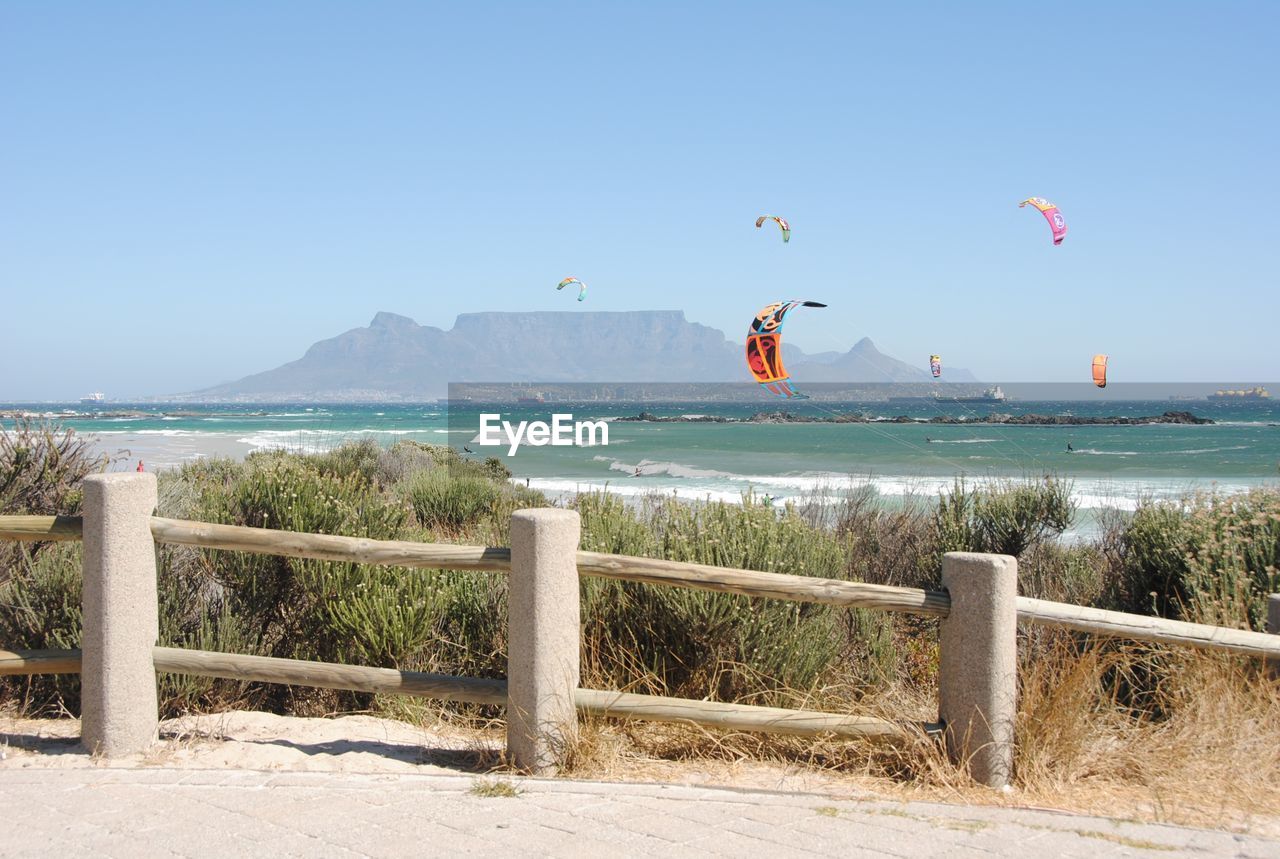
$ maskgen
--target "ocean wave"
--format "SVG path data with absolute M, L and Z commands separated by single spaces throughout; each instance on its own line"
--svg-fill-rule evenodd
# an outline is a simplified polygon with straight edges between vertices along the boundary
M 729 503 L 740 503 L 742 498 L 741 491 L 719 490 L 699 487 L 655 486 L 651 484 L 634 484 L 553 478 L 529 478 L 528 487 L 550 494 L 560 496 L 571 496 L 584 493 L 601 492 L 627 497 L 639 497 L 658 494 L 672 496 L 685 500 L 698 501 L 721 501 Z M 513 477 L 513 482 L 521 482 Z
M 1240 421 L 1218 420 L 1214 422 L 1216 426 L 1232 426 L 1255 427 L 1280 427 L 1280 424 L 1274 420 L 1268 421 Z
M 1106 451 L 1089 448 L 1077 448 L 1068 452 L 1075 454 L 1080 454 L 1104 456 L 1137 456 L 1141 454 L 1136 451 Z
M 719 478 L 729 480 L 737 479 L 737 476 L 731 473 L 709 469 L 703 469 L 672 462 L 643 459 L 637 463 L 626 463 L 619 460 L 610 460 L 606 457 L 595 457 L 611 462 L 609 469 L 646 477 L 666 475 L 674 478 L 697 479 Z
M 187 436 L 216 436 L 218 433 L 181 429 L 138 429 L 134 430 L 93 430 L 89 432 L 94 435 L 154 435 L 170 437 Z
M 747 475 L 711 471 L 708 476 L 686 477 L 691 471 L 707 473 L 709 469 L 692 469 L 672 463 L 648 462 L 648 472 L 641 461 L 642 472 L 636 479 L 613 482 L 596 479 L 533 478 L 530 484 L 560 493 L 573 492 L 575 486 L 585 487 L 581 491 L 606 491 L 631 497 L 654 492 L 690 499 L 713 499 L 737 503 L 745 492 L 769 495 L 779 501 L 793 500 L 819 504 L 839 504 L 851 492 L 870 491 L 883 498 L 898 499 L 915 498 L 932 499 L 955 488 L 953 476 L 886 475 L 856 475 L 828 472 L 811 472 L 783 475 Z M 1070 478 L 1071 498 L 1080 510 L 1109 509 L 1133 512 L 1144 499 L 1173 500 L 1195 490 L 1211 489 L 1228 495 L 1248 491 L 1257 482 L 1221 481 L 1169 477 L 1120 480 L 1109 478 Z M 970 476 L 966 482 L 971 489 L 1000 485 L 1010 478 L 999 476 Z M 597 455 L 595 461 L 610 462 L 613 470 L 634 473 L 635 466 Z
M 939 439 L 929 439 L 927 443 L 932 444 L 967 444 L 990 443 L 996 443 L 1002 441 L 1001 439 L 987 438 L 974 438 L 970 439 L 947 440 Z

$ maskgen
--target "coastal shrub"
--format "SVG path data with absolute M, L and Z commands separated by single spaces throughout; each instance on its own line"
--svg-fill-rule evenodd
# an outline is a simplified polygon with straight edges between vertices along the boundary
M 583 584 L 586 666 L 598 681 L 665 694 L 735 700 L 750 698 L 779 699 L 779 694 L 810 691 L 833 662 L 842 644 L 834 612 L 823 606 L 751 598 L 654 585 L 587 579 Z M 741 506 L 715 502 L 684 504 L 673 498 L 653 497 L 631 508 L 613 496 L 597 493 L 578 496 L 573 505 L 583 515 L 583 547 L 687 562 L 807 575 L 830 575 L 844 569 L 843 549 L 833 536 L 816 531 L 791 510 L 780 512 L 747 496 Z
M 396 486 L 418 472 L 430 470 L 440 465 L 440 456 L 431 446 L 411 440 L 401 440 L 387 448 L 380 449 L 376 470 L 377 482 L 384 487 Z
M 938 587 L 940 573 L 938 537 L 933 527 L 931 504 L 916 496 L 909 496 L 900 503 L 886 503 L 871 486 L 862 486 L 843 493 L 833 509 L 831 528 L 845 543 L 848 557 L 848 579 L 894 586 L 933 588 Z
M 356 440 L 346 442 L 330 450 L 308 456 L 305 461 L 322 475 L 344 478 L 357 477 L 368 483 L 377 483 L 382 449 L 375 439 L 367 436 Z
M 222 492 L 207 492 L 202 499 L 199 517 L 207 521 L 321 534 L 337 534 L 378 539 L 396 539 L 408 519 L 408 510 L 383 496 L 368 480 L 357 474 L 342 477 L 318 473 L 300 457 L 274 455 L 250 459 Z M 254 554 L 211 551 L 203 553 L 212 581 L 224 590 L 232 613 L 243 618 L 254 633 L 254 651 L 275 656 L 329 659 L 337 651 L 335 635 L 324 624 L 316 603 L 331 591 L 329 582 L 335 573 L 350 568 L 350 564 Z
M 428 643 L 435 638 L 442 611 L 441 588 L 436 575 L 413 569 L 352 566 L 332 570 L 326 585 L 326 593 L 319 606 L 328 628 L 338 642 L 343 659 L 357 664 L 396 667 L 410 667 L 405 663 L 419 655 Z
M 81 484 L 85 476 L 105 470 L 111 461 L 108 455 L 94 453 L 89 439 L 76 434 L 73 429 L 20 416 L 9 429 L 0 425 L 0 514 L 72 515 L 79 511 L 82 495 Z
M 1185 501 L 1163 502 L 1144 499 L 1129 519 L 1118 526 L 1119 560 L 1113 567 L 1115 578 L 1112 583 L 1113 599 L 1117 607 L 1124 611 L 1178 618 L 1187 597 L 1184 589 L 1187 572 L 1187 559 L 1193 539 Z
M 1138 603 L 1145 596 L 1150 607 L 1159 613 L 1217 625 L 1261 629 L 1265 626 L 1267 594 L 1280 590 L 1280 493 L 1267 489 L 1256 489 L 1239 495 L 1198 494 L 1173 502 L 1150 501 L 1138 507 L 1123 534 L 1125 552 L 1123 580 L 1127 602 Z
M 1046 475 L 1042 480 L 1003 480 L 979 487 L 969 488 L 963 478 L 957 480 L 950 491 L 942 494 L 935 511 L 935 528 L 940 551 L 975 551 L 1020 556 L 1029 548 L 1051 537 L 1056 537 L 1069 527 L 1075 514 L 1075 504 L 1071 497 L 1071 484 Z
M 6 581 L 0 584 L 0 647 L 17 650 L 72 649 L 80 647 L 82 622 L 81 603 L 81 546 L 79 542 L 58 542 L 46 545 L 42 551 L 32 552 L 30 546 L 20 546 Z M 28 709 L 35 712 L 77 711 L 79 704 L 79 676 L 73 674 L 0 678 L 0 698 L 15 697 L 25 701 Z
M 1108 564 L 1100 548 L 1090 544 L 1065 546 L 1054 542 L 1042 542 L 1034 545 L 1021 556 L 1018 567 L 1019 593 L 1030 597 L 1080 605 L 1095 605 L 1104 600 L 1107 588 Z
M 191 587 L 191 580 L 173 575 L 174 566 L 163 564 L 159 592 L 160 645 L 171 647 L 253 655 L 257 653 L 256 633 L 252 625 L 254 618 L 236 613 L 231 604 L 223 595 Z M 265 697 L 261 694 L 267 687 L 258 687 L 248 682 L 181 674 L 159 673 L 157 677 L 159 706 L 162 713 L 168 715 L 223 709 L 239 706 L 264 706 Z
M 491 511 L 500 494 L 500 488 L 486 477 L 451 469 L 437 469 L 416 474 L 409 478 L 405 492 L 420 525 L 430 529 L 440 529 L 449 533 L 456 533 L 466 526 L 477 523 Z
M 394 539 L 407 521 L 407 510 L 384 497 L 371 482 L 359 474 L 339 475 L 320 472 L 310 467 L 305 458 L 275 455 L 247 460 L 244 468 L 234 476 L 224 493 L 208 493 L 200 511 L 214 521 L 240 525 L 324 534 L 339 534 L 377 539 Z

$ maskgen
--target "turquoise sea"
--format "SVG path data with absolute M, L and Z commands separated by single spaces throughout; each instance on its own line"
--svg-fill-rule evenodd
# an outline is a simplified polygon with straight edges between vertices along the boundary
M 1235 492 L 1259 485 L 1280 485 L 1280 403 L 1147 400 L 1094 402 L 1037 400 L 1001 403 L 998 412 L 1133 417 L 1183 409 L 1215 421 L 1214 425 L 1078 426 L 933 425 L 880 422 L 865 424 L 802 424 L 635 423 L 612 420 L 644 410 L 659 415 L 709 414 L 744 417 L 763 409 L 761 403 L 565 402 L 486 406 L 470 403 L 440 404 L 216 404 L 112 403 L 93 408 L 76 403 L 0 404 L 0 411 L 23 411 L 65 421 L 118 459 L 115 468 L 134 468 L 140 458 L 149 470 L 169 468 L 209 456 L 240 457 L 270 448 L 317 452 L 366 436 L 386 446 L 402 439 L 471 448 L 475 456 L 503 458 L 517 480 L 556 495 L 599 488 L 633 497 L 656 491 L 691 498 L 737 500 L 747 491 L 783 501 L 869 485 L 887 499 L 937 492 L 962 475 L 972 481 L 1052 473 L 1071 479 L 1076 499 L 1084 510 L 1103 507 L 1130 508 L 1144 495 L 1171 496 L 1199 488 Z M 571 413 L 576 420 L 609 420 L 609 445 L 521 447 L 513 457 L 505 447 L 479 447 L 475 442 L 480 412 L 500 412 L 506 421 L 549 420 L 552 413 Z M 996 409 L 984 405 L 921 403 L 842 403 L 793 401 L 786 406 L 790 412 L 821 417 L 850 411 L 878 417 L 949 415 L 971 421 Z

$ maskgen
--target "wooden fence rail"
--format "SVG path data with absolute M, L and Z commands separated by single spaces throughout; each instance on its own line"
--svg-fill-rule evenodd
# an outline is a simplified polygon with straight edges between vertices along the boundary
M 356 691 L 410 695 L 506 707 L 510 728 L 551 697 L 568 703 L 569 710 L 623 718 L 694 723 L 736 730 L 900 741 L 943 730 L 954 757 L 967 761 L 975 778 L 994 787 L 1007 782 L 1011 768 L 1015 681 L 1010 647 L 1018 620 L 1100 635 L 1280 658 L 1280 636 L 1016 597 L 1016 561 L 1000 556 L 951 553 L 944 560 L 943 579 L 951 591 L 897 587 L 579 551 L 577 515 L 568 511 L 524 511 L 519 538 L 513 526 L 513 548 L 387 541 L 175 520 L 142 514 L 155 493 L 154 475 L 115 474 L 88 478 L 85 516 L 0 516 L 0 540 L 37 541 L 85 540 L 85 641 L 94 641 L 93 662 L 76 650 L 0 651 L 0 675 L 91 672 L 103 694 L 96 705 L 85 702 L 86 741 L 115 722 L 132 722 L 133 737 L 146 737 L 146 688 L 136 671 L 127 689 L 103 673 L 107 656 L 165 672 Z M 138 592 L 154 603 L 154 564 L 149 560 L 155 543 L 365 564 L 507 573 L 524 588 L 554 586 L 571 604 L 581 575 L 763 598 L 912 613 L 940 618 L 943 632 L 941 724 L 897 723 L 873 717 L 700 701 L 577 688 L 577 642 L 575 636 L 543 636 L 539 624 L 569 622 L 578 629 L 576 611 L 553 621 L 532 616 L 533 608 L 510 605 L 509 635 L 519 634 L 536 653 L 509 654 L 509 675 L 520 680 L 521 693 L 506 681 L 153 646 L 154 636 L 132 618 Z M 974 729 L 989 734 L 975 751 L 966 746 Z M 547 730 L 535 712 L 524 731 Z M 536 666 L 569 665 L 572 670 L 546 673 Z M 559 597 L 542 609 L 553 613 Z M 564 713 L 562 704 L 543 713 Z M 99 747 L 110 755 L 125 749 Z M 128 632 L 104 635 L 108 627 Z M 112 508 L 111 527 L 103 526 Z
M 1257 656 L 1280 657 L 1280 636 L 1272 634 L 1125 613 L 1023 597 L 1017 599 L 1018 620 L 1105 636 L 1185 646 L 1205 650 L 1227 651 Z
M 584 575 L 758 597 L 947 617 L 951 597 L 945 592 L 720 567 L 647 558 L 578 551 L 577 570 Z M 157 542 L 210 549 L 234 550 L 324 560 L 418 568 L 509 572 L 510 548 L 387 541 L 185 521 L 152 516 L 149 529 Z M 1280 639 L 1269 634 L 1104 610 L 1019 596 L 1017 603 L 1019 621 L 1114 637 L 1280 658 Z M 36 541 L 80 539 L 82 518 L 67 516 L 0 516 L 0 539 Z
M 75 516 L 0 515 L 0 539 L 34 542 L 59 541 L 73 541 L 82 539 L 82 517 Z
M 360 692 L 407 695 L 449 701 L 502 706 L 507 703 L 507 682 L 502 680 L 461 677 L 420 672 L 156 646 L 152 651 L 156 671 L 242 681 L 253 681 Z M 805 736 L 823 736 L 881 741 L 902 740 L 940 730 L 935 723 L 900 724 L 873 717 L 714 702 L 578 688 L 573 697 L 578 711 L 604 716 L 654 721 L 692 723 L 727 729 Z M 46 650 L 42 651 L 0 651 L 0 676 L 79 673 L 82 667 L 80 650 Z
M 42 674 L 77 674 L 81 672 L 82 662 L 82 654 L 80 649 L 68 649 L 64 650 L 26 650 L 18 651 L 0 650 L 0 676 L 16 676 Z

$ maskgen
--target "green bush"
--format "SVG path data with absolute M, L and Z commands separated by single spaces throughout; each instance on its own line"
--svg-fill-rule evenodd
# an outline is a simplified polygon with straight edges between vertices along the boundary
M 943 493 L 935 512 L 935 530 L 940 551 L 969 551 L 999 553 L 1017 557 L 1033 546 L 1062 533 L 1072 522 L 1076 508 L 1071 498 L 1071 484 L 1046 475 L 1042 480 L 1000 481 L 984 487 L 969 488 L 963 479 L 957 480 L 951 491 Z
M 11 428 L 0 427 L 0 514 L 73 514 L 78 511 L 81 500 L 81 481 L 89 474 L 104 470 L 111 461 L 107 456 L 94 454 L 88 440 L 76 434 L 73 429 L 19 417 Z
M 380 474 L 380 465 L 384 451 L 374 438 L 365 437 L 355 441 L 350 441 L 328 451 L 309 456 L 306 461 L 314 470 L 323 475 L 340 478 L 357 478 L 366 483 L 372 484 L 376 482 Z
M 784 690 L 807 694 L 832 664 L 842 645 L 834 611 L 822 606 L 710 593 L 690 589 L 586 579 L 582 587 L 588 669 L 602 682 L 667 694 L 737 700 L 759 696 L 774 698 Z M 651 498 L 638 508 L 628 507 L 613 495 L 579 495 L 574 504 L 583 517 L 583 548 L 730 567 L 811 575 L 839 575 L 846 565 L 842 549 L 833 536 L 815 530 L 789 509 L 781 513 L 748 497 L 741 506 L 715 502 L 691 505 L 668 498 Z
M 405 493 L 421 526 L 431 529 L 439 529 L 449 533 L 457 533 L 467 526 L 475 524 L 492 512 L 500 494 L 500 488 L 485 477 L 447 469 L 437 469 L 413 475 L 408 482 Z
M 1262 630 L 1265 625 L 1267 595 L 1280 589 L 1280 492 L 1257 488 L 1247 493 L 1234 495 L 1200 494 L 1174 502 L 1147 502 L 1139 506 L 1122 534 L 1123 558 L 1121 600 L 1132 610 L 1140 609 L 1145 601 L 1147 609 L 1200 622 Z
M 82 623 L 81 602 L 82 587 L 81 566 L 81 545 L 77 542 L 60 542 L 47 545 L 42 551 L 33 554 L 29 547 L 19 547 L 18 560 L 0 587 L 0 648 L 17 650 L 72 649 L 80 647 Z M 79 704 L 79 676 L 73 674 L 1 678 L 0 690 L 15 694 L 20 690 L 30 710 L 37 712 L 77 711 Z
M 222 492 L 209 491 L 202 499 L 199 517 L 205 521 L 322 534 L 337 534 L 378 539 L 397 539 L 409 515 L 404 506 L 391 502 L 360 474 L 340 476 L 317 473 L 302 457 L 270 456 L 250 459 Z M 209 580 L 221 588 L 233 614 L 244 619 L 254 636 L 254 651 L 274 656 L 329 659 L 339 650 L 333 630 L 326 628 L 316 604 L 331 591 L 331 580 L 352 566 L 348 564 L 276 556 L 220 552 L 205 552 Z

